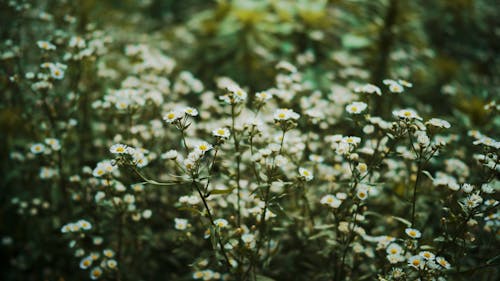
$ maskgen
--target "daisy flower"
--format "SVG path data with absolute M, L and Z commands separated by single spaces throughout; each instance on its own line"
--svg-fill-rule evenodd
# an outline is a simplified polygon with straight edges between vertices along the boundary
M 183 116 L 184 115 L 180 112 L 176 110 L 173 110 L 164 115 L 163 120 L 168 123 L 170 124 L 176 121 L 181 119 Z
M 56 48 L 57 47 L 48 41 L 44 41 L 40 40 L 41 41 L 37 41 L 37 45 L 40 49 L 47 50 L 55 50 Z
M 422 120 L 422 119 L 417 113 L 417 112 L 412 109 L 404 109 L 400 110 L 395 110 L 392 112 L 394 116 L 403 119 L 411 120 L 413 119 Z
M 127 145 L 121 144 L 115 144 L 110 147 L 110 152 L 114 154 L 126 154 L 127 152 Z
M 188 220 L 186 219 L 179 218 L 175 218 L 174 220 L 175 224 L 175 229 L 180 230 L 185 230 L 187 228 L 188 224 Z
M 36 143 L 31 146 L 30 151 L 34 154 L 40 154 L 44 152 L 45 150 L 45 145 L 41 143 Z
M 99 267 L 95 267 L 91 270 L 90 274 L 90 278 L 93 280 L 96 280 L 100 278 L 102 276 L 103 272 L 101 268 Z
M 93 261 L 92 257 L 88 256 L 84 258 L 80 261 L 80 265 L 79 265 L 81 269 L 86 269 L 90 267 L 92 265 Z
M 444 268 L 446 269 L 450 269 L 451 267 L 450 263 L 444 258 L 439 256 L 435 258 L 436 262 Z
M 222 228 L 226 227 L 228 225 L 228 221 L 226 219 L 220 218 L 215 220 L 214 219 L 214 223 L 217 227 Z
M 419 230 L 412 228 L 406 228 L 405 231 L 406 234 L 410 237 L 414 239 L 417 239 L 421 237 L 421 232 Z
M 342 201 L 337 198 L 336 196 L 330 194 L 326 194 L 328 195 L 323 196 L 320 201 L 321 204 L 327 205 L 333 208 L 337 208 L 341 205 Z
M 426 260 L 434 260 L 435 256 L 432 252 L 428 251 L 422 251 L 418 254 Z
M 198 116 L 199 113 L 197 109 L 190 107 L 188 107 L 184 109 L 184 113 L 188 115 L 193 117 Z
M 367 84 L 362 86 L 354 88 L 354 92 L 359 93 L 377 94 L 377 95 L 381 96 L 382 94 L 380 88 L 375 85 L 371 84 Z
M 230 131 L 228 129 L 224 128 L 219 128 L 212 131 L 212 133 L 213 136 L 223 139 L 228 139 L 230 135 Z
M 432 118 L 425 123 L 428 125 L 430 125 L 439 128 L 446 128 L 446 129 L 451 127 L 450 123 L 447 121 L 442 119 L 436 118 Z
M 303 168 L 299 168 L 299 173 L 301 178 L 305 179 L 305 181 L 311 181 L 313 178 L 313 173 L 307 169 Z
M 274 120 L 277 121 L 298 120 L 300 117 L 301 116 L 297 113 L 290 109 L 283 108 L 277 110 L 274 115 Z
M 346 106 L 346 111 L 351 114 L 359 114 L 363 112 L 367 107 L 367 104 L 363 102 L 354 102 Z
M 409 259 L 408 257 L 408 265 L 417 269 L 423 269 L 424 265 L 425 267 L 425 263 L 423 260 L 421 256 L 417 255 L 413 256 L 412 255 Z

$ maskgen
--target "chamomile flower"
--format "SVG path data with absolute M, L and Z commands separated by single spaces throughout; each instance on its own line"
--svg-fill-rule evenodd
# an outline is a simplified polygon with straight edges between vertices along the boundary
M 220 218 L 215 220 L 214 219 L 214 223 L 217 227 L 222 228 L 226 227 L 228 225 L 228 221 L 226 219 Z
M 299 168 L 299 173 L 300 177 L 304 179 L 306 181 L 311 181 L 313 178 L 313 174 L 310 170 L 303 168 Z
M 346 136 L 348 137 L 343 137 L 341 141 L 343 143 L 345 143 L 351 145 L 356 145 L 360 143 L 361 141 L 362 140 L 358 137 L 352 136 Z
M 115 256 L 115 252 L 113 250 L 109 249 L 104 249 L 103 251 L 103 255 L 108 258 L 113 258 Z
M 187 228 L 188 224 L 188 220 L 186 219 L 176 218 L 174 219 L 175 225 L 175 229 L 183 231 L 182 230 L 188 229 Z
M 91 223 L 85 220 L 79 220 L 78 222 L 78 226 L 79 225 L 81 229 L 86 230 L 90 230 L 92 227 Z
M 91 270 L 90 274 L 90 278 L 93 280 L 96 280 L 100 278 L 102 276 L 103 272 L 101 268 L 99 267 L 95 267 Z
M 368 188 L 364 186 L 360 186 L 362 187 L 358 187 L 356 191 L 356 196 L 361 200 L 366 200 L 368 197 Z
M 246 233 L 241 236 L 241 239 L 245 244 L 248 247 L 252 248 L 255 244 L 255 236 L 254 234 Z
M 203 154 L 212 149 L 213 147 L 212 145 L 206 142 L 201 142 L 195 147 L 196 151 L 201 152 L 199 153 Z
M 47 138 L 46 140 L 45 138 L 45 143 L 51 147 L 51 149 L 57 151 L 61 149 L 61 145 L 59 140 L 55 138 Z
M 89 268 L 92 264 L 94 260 L 93 261 L 92 257 L 88 256 L 84 258 L 80 261 L 80 265 L 79 265 L 81 269 L 85 269 Z
M 177 110 L 173 110 L 164 115 L 163 118 L 164 121 L 170 124 L 175 122 L 176 121 L 180 120 L 183 116 L 184 114 Z
M 391 243 L 386 249 L 387 254 L 392 255 L 400 255 L 403 251 L 403 249 L 399 244 L 395 243 Z
M 122 144 L 118 143 L 119 144 L 115 144 L 110 147 L 110 152 L 114 154 L 126 154 L 127 152 L 127 145 Z
M 450 123 L 447 121 L 442 119 L 436 118 L 432 118 L 426 122 L 426 124 L 439 128 L 446 128 L 446 129 L 451 127 Z
M 52 66 L 54 67 L 50 67 L 50 74 L 52 78 L 59 80 L 63 79 L 64 77 L 65 72 L 64 69 L 57 66 Z
M 412 228 L 406 228 L 405 231 L 406 234 L 410 237 L 414 239 L 417 239 L 421 237 L 421 232 L 419 230 Z
M 188 115 L 193 117 L 198 116 L 199 113 L 197 109 L 190 107 L 188 107 L 184 109 L 184 113 Z
M 346 111 L 351 114 L 359 114 L 363 112 L 367 107 L 367 104 L 363 102 L 354 102 L 346 106 Z
M 106 261 L 106 267 L 113 270 L 116 269 L 118 264 L 116 260 L 114 259 L 110 259 Z
M 435 256 L 432 252 L 428 251 L 422 251 L 418 254 L 426 260 L 434 260 Z
M 336 196 L 329 194 L 327 194 L 321 198 L 320 203 L 326 205 L 330 206 L 332 208 L 337 208 L 341 205 L 342 201 L 337 198 Z
M 446 269 L 450 269 L 451 268 L 451 264 L 444 258 L 439 256 L 435 258 L 436 263 L 440 265 L 441 266 Z
M 274 120 L 277 121 L 298 120 L 300 117 L 300 115 L 292 110 L 291 109 L 283 108 L 282 109 L 278 109 L 274 114 Z
M 380 88 L 375 85 L 371 84 L 365 84 L 365 85 L 358 87 L 355 88 L 353 92 L 360 93 L 376 94 L 380 96 L 382 95 Z
M 418 115 L 416 111 L 412 109 L 403 109 L 401 110 L 394 110 L 392 113 L 394 116 L 402 119 L 411 120 L 415 119 L 418 120 L 422 120 L 422 118 Z
M 212 135 L 218 138 L 223 139 L 228 139 L 230 135 L 230 131 L 228 129 L 224 128 L 219 128 L 212 131 Z
M 389 90 L 393 93 L 400 93 L 404 91 L 404 89 L 402 85 L 396 81 L 394 80 L 388 79 L 383 80 L 383 82 L 384 84 L 389 86 Z
M 262 103 L 267 101 L 271 99 L 272 98 L 272 94 L 268 92 L 264 91 L 263 92 L 259 92 L 255 94 L 255 96 L 257 101 Z
M 30 151 L 34 154 L 40 154 L 44 152 L 45 150 L 45 145 L 41 143 L 36 143 L 31 146 Z
M 417 255 L 413 256 L 412 255 L 409 259 L 408 257 L 408 265 L 417 269 L 423 269 L 425 265 L 425 262 L 421 256 Z
M 55 50 L 56 48 L 57 47 L 48 41 L 44 41 L 40 40 L 41 41 L 37 41 L 37 45 L 40 49 L 45 50 Z

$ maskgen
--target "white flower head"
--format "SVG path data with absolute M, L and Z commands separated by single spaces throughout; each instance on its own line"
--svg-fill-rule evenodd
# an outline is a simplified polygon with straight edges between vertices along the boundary
M 351 114 L 359 114 L 363 112 L 367 107 L 367 104 L 363 102 L 354 102 L 346 106 L 346 111 Z
M 226 128 L 218 128 L 212 131 L 212 135 L 218 138 L 224 139 L 228 139 L 230 135 L 230 131 Z
M 436 118 L 432 118 L 426 122 L 426 124 L 439 128 L 445 128 L 447 129 L 451 127 L 450 123 L 447 121 L 442 119 Z
M 303 168 L 299 168 L 299 173 L 300 177 L 304 179 L 306 181 L 311 181 L 313 178 L 313 174 L 310 170 Z
M 176 218 L 174 219 L 175 223 L 175 229 L 179 230 L 183 230 L 187 229 L 188 224 L 188 220 L 186 219 L 178 218 Z
M 277 121 L 298 120 L 300 117 L 300 115 L 292 110 L 291 109 L 283 108 L 282 109 L 278 109 L 274 114 L 274 120 Z
M 365 85 L 358 87 L 357 87 L 353 90 L 357 93 L 378 94 L 377 95 L 381 96 L 382 94 L 380 88 L 375 85 L 371 84 L 365 84 Z
M 415 110 L 411 109 L 404 109 L 400 110 L 394 110 L 393 113 L 394 116 L 402 119 L 411 120 L 416 119 L 421 121 L 422 119 L 417 113 Z
M 410 237 L 414 239 L 417 239 L 421 237 L 421 232 L 419 230 L 412 228 L 406 228 L 405 231 L 406 234 Z
M 163 120 L 168 123 L 170 124 L 175 122 L 176 121 L 177 121 L 184 117 L 184 113 L 178 110 L 172 110 L 163 116 Z

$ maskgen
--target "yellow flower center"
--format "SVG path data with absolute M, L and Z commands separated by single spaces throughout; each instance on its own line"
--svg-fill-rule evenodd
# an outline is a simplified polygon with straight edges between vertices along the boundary
M 417 260 L 413 260 L 412 263 L 414 266 L 418 266 L 420 264 L 420 260 L 416 259 Z

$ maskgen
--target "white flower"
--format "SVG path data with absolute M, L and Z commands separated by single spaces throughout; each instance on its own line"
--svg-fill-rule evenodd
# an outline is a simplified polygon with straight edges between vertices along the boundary
M 422 251 L 418 254 L 426 260 L 434 260 L 435 256 L 432 252 L 428 251 Z
M 80 228 L 84 230 L 90 230 L 92 227 L 91 223 L 85 220 L 80 220 L 77 222 Z
M 346 136 L 348 137 L 343 137 L 341 141 L 343 143 L 344 143 L 352 145 L 356 145 L 360 143 L 361 141 L 362 140 L 358 137 L 352 136 Z
M 101 268 L 99 267 L 95 267 L 91 270 L 90 274 L 90 278 L 93 280 L 99 279 L 101 276 L 103 272 Z
M 292 110 L 291 109 L 281 108 L 283 109 L 278 109 L 274 114 L 274 120 L 277 121 L 297 120 L 300 118 L 300 115 Z
M 185 114 L 189 115 L 193 117 L 198 116 L 199 113 L 198 112 L 195 108 L 189 107 L 188 107 L 184 109 Z
M 213 147 L 212 145 L 206 142 L 200 142 L 194 149 L 202 154 L 203 154 L 212 149 Z
M 176 121 L 181 119 L 182 118 L 184 114 L 177 110 L 173 110 L 164 115 L 163 120 L 168 123 L 170 124 Z
M 346 106 L 346 111 L 351 114 L 359 114 L 363 112 L 367 107 L 367 104 L 363 102 L 354 102 Z
M 255 94 L 256 99 L 260 102 L 264 102 L 271 99 L 272 98 L 272 94 L 268 92 L 264 91 L 263 92 L 259 92 Z
M 328 195 L 323 196 L 320 201 L 321 204 L 327 205 L 333 208 L 337 208 L 341 205 L 342 201 L 337 198 L 336 196 L 330 194 L 326 194 Z
M 450 269 L 451 267 L 450 263 L 444 258 L 439 256 L 435 258 L 436 262 L 444 268 L 446 269 Z
M 353 90 L 357 93 L 361 92 L 362 93 L 374 94 L 374 93 L 380 96 L 381 96 L 382 92 L 381 92 L 380 88 L 372 84 L 367 84 L 359 87 L 357 87 Z
M 84 258 L 80 261 L 80 268 L 82 269 L 86 269 L 90 267 L 92 265 L 93 261 L 92 257 L 90 256 L 88 256 Z
M 425 265 L 425 263 L 422 258 L 421 256 L 417 255 L 413 256 L 412 255 L 409 259 L 408 257 L 408 265 L 417 269 L 423 269 Z
M 400 93 L 404 91 L 404 90 L 403 86 L 398 83 L 397 81 L 389 79 L 382 80 L 384 84 L 389 86 L 389 90 L 394 93 Z
M 175 223 L 175 229 L 180 230 L 184 230 L 186 229 L 188 225 L 188 220 L 186 219 L 176 218 L 174 219 Z
M 36 143 L 32 145 L 30 149 L 33 154 L 40 154 L 44 152 L 45 150 L 45 145 L 41 143 Z
M 59 140 L 55 138 L 48 138 L 44 140 L 47 145 L 50 145 L 53 150 L 57 151 L 61 149 L 61 146 Z
M 403 109 L 401 110 L 395 110 L 392 112 L 395 117 L 399 117 L 399 118 L 411 120 L 413 119 L 422 120 L 422 118 L 418 116 L 417 112 L 412 109 Z
M 215 220 L 214 219 L 214 223 L 217 227 L 222 228 L 226 227 L 228 225 L 228 221 L 222 218 L 220 218 Z
M 406 228 L 405 231 L 406 234 L 410 237 L 414 239 L 417 239 L 421 237 L 421 232 L 419 230 L 412 228 Z
M 121 144 L 115 144 L 111 146 L 110 151 L 111 153 L 116 154 L 126 154 L 127 152 L 127 145 Z
M 51 43 L 47 41 L 43 41 L 39 40 L 41 41 L 37 41 L 37 45 L 40 49 L 47 50 L 55 50 L 56 48 L 56 46 Z
M 359 186 L 356 191 L 356 196 L 361 200 L 363 200 L 367 199 L 368 195 L 368 188 L 364 186 Z
M 473 185 L 466 183 L 464 185 L 463 183 L 462 189 L 465 193 L 469 193 L 473 191 L 474 187 Z
M 307 181 L 311 181 L 313 178 L 313 173 L 307 169 L 303 168 L 299 168 L 299 173 L 301 178 L 303 178 Z
M 391 243 L 386 249 L 387 254 L 392 255 L 398 255 L 402 253 L 403 251 L 402 247 L 398 244 L 396 243 Z
M 178 154 L 177 150 L 171 150 L 167 151 L 168 152 L 162 154 L 161 157 L 163 159 L 175 160 L 177 158 Z
M 57 79 L 59 80 L 64 78 L 64 76 L 65 72 L 64 72 L 63 68 L 57 67 L 58 66 L 54 66 L 50 67 L 50 73 L 52 77 L 52 78 Z
M 212 131 L 212 133 L 213 136 L 223 139 L 228 139 L 230 135 L 230 131 L 228 129 L 224 128 L 219 128 Z
M 432 118 L 426 122 L 426 124 L 431 125 L 435 127 L 442 128 L 450 128 L 451 126 L 449 122 L 445 120 L 437 118 Z

